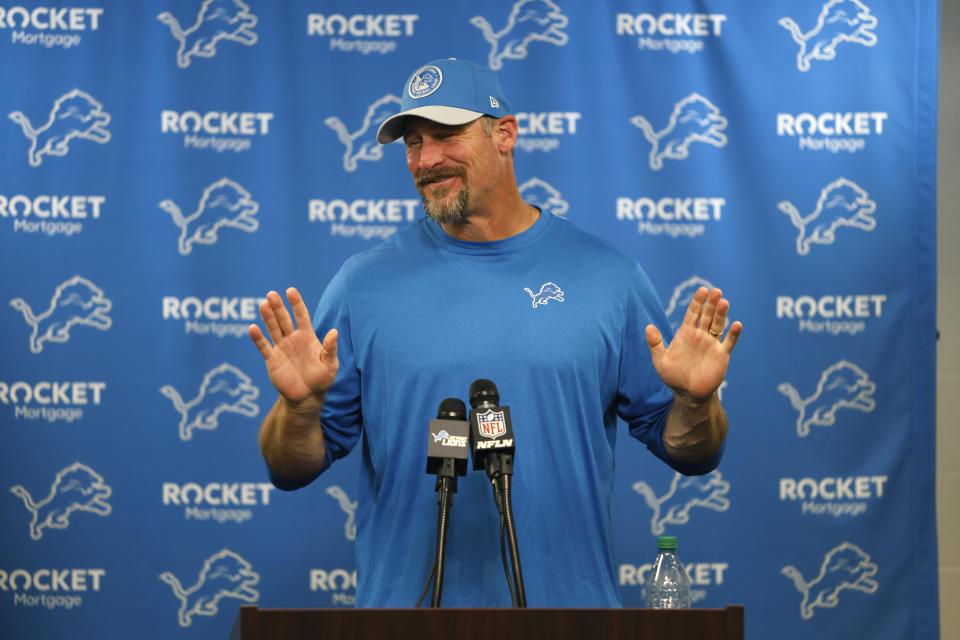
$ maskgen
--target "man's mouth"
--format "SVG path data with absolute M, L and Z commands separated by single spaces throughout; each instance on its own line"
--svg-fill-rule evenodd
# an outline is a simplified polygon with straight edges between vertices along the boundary
M 454 178 L 463 178 L 463 172 L 459 171 L 439 171 L 421 175 L 417 182 L 417 186 L 422 189 L 428 186 L 446 188 L 451 186 Z
M 427 183 L 427 186 L 438 188 L 446 188 L 450 187 L 456 176 L 452 176 L 447 178 L 439 179 L 434 180 Z

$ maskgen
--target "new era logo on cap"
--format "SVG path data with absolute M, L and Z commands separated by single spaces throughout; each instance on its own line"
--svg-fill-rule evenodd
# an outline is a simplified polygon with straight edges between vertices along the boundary
M 443 124 L 455 126 L 468 123 L 484 115 L 500 118 L 510 112 L 510 105 L 505 98 L 496 74 L 490 70 L 470 61 L 447 58 L 432 61 L 417 69 L 409 78 L 402 94 L 401 111 L 381 123 L 376 139 L 382 144 L 393 142 L 402 136 L 403 121 L 406 116 L 418 116 Z

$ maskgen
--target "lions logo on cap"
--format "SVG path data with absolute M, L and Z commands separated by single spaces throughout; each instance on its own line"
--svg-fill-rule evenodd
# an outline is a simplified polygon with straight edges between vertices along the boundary
M 438 67 L 431 65 L 427 65 L 418 70 L 411 79 L 408 88 L 408 93 L 412 99 L 416 99 L 423 98 L 430 95 L 438 89 L 442 82 L 442 72 Z

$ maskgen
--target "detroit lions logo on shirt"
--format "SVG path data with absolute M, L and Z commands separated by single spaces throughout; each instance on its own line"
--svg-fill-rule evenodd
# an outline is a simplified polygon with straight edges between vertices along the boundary
M 546 305 L 552 299 L 560 302 L 564 302 L 564 292 L 559 286 L 552 282 L 548 282 L 541 285 L 540 289 L 536 294 L 530 289 L 525 287 L 524 290 L 532 297 L 532 307 L 535 308 L 541 304 Z

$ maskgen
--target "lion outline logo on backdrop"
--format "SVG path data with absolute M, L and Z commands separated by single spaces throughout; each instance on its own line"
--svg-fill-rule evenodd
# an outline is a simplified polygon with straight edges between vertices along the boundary
M 179 425 L 179 438 L 184 441 L 191 440 L 194 429 L 213 430 L 219 426 L 219 415 L 224 412 L 238 413 L 248 417 L 255 417 L 259 412 L 259 407 L 255 402 L 260 392 L 249 376 L 231 364 L 224 363 L 205 373 L 196 398 L 185 403 L 179 392 L 172 385 L 166 385 L 160 388 L 159 392 L 171 400 L 176 411 L 182 415 Z
M 168 26 L 172 35 L 180 44 L 177 53 L 177 65 L 181 68 L 189 67 L 191 56 L 211 58 L 217 53 L 217 43 L 221 40 L 228 40 L 251 46 L 257 42 L 259 36 L 251 30 L 258 23 L 258 18 L 249 11 L 249 6 L 240 0 L 204 0 L 195 23 L 188 29 L 184 30 L 175 16 L 170 12 L 159 13 L 157 19 Z
M 877 386 L 861 368 L 845 360 L 841 360 L 824 370 L 817 384 L 816 391 L 806 399 L 801 398 L 798 391 L 788 382 L 781 383 L 776 390 L 788 397 L 794 409 L 798 411 L 797 428 L 797 436 L 802 437 L 809 435 L 811 425 L 822 426 L 833 426 L 836 421 L 836 412 L 843 408 L 855 409 L 867 413 L 872 412 L 876 405 L 873 395 Z
M 388 118 L 400 112 L 401 99 L 392 94 L 387 94 L 371 104 L 367 109 L 360 128 L 351 134 L 346 126 L 338 117 L 332 116 L 325 119 L 323 123 L 335 132 L 339 140 L 346 148 L 343 158 L 344 169 L 349 172 L 355 171 L 358 167 L 361 160 L 378 161 L 383 158 L 383 146 L 376 141 L 376 134 L 380 124 Z
M 356 520 L 356 511 L 359 504 L 355 501 L 351 501 L 347 493 L 339 485 L 331 485 L 324 491 L 337 501 L 339 506 L 345 513 L 347 517 L 344 528 L 345 534 L 345 538 L 349 541 L 355 541 L 357 532 Z
M 703 142 L 719 148 L 726 146 L 727 138 L 723 131 L 727 127 L 728 121 L 716 106 L 695 91 L 676 103 L 665 128 L 656 133 L 649 121 L 642 114 L 631 117 L 630 122 L 639 129 L 650 144 L 649 163 L 652 170 L 662 169 L 664 158 L 683 160 L 689 156 L 689 146 L 695 142 Z
M 689 511 L 695 507 L 702 507 L 723 513 L 729 509 L 730 501 L 726 496 L 730 489 L 730 483 L 724 479 L 720 471 L 713 471 L 703 476 L 685 476 L 676 471 L 666 493 L 658 498 L 653 490 L 645 481 L 638 481 L 631 486 L 633 490 L 642 496 L 653 512 L 651 520 L 651 531 L 653 535 L 663 535 L 667 524 L 682 525 L 687 524 L 690 518 Z
M 545 42 L 560 46 L 566 45 L 569 37 L 563 30 L 567 25 L 569 20 L 552 0 L 520 0 L 513 5 L 505 27 L 498 32 L 494 32 L 493 28 L 484 16 L 475 16 L 469 20 L 470 24 L 479 29 L 483 37 L 492 47 L 488 55 L 488 67 L 495 72 L 502 68 L 504 59 L 520 60 L 527 57 L 529 44 L 536 41 Z
M 113 321 L 107 314 L 112 307 L 112 302 L 104 296 L 104 292 L 89 280 L 77 275 L 58 285 L 50 302 L 49 308 L 40 315 L 35 315 L 30 305 L 21 298 L 16 298 L 10 301 L 10 305 L 22 313 L 25 320 L 33 329 L 30 339 L 30 351 L 39 354 L 43 349 L 43 342 L 67 342 L 70 338 L 70 328 L 77 324 L 89 326 L 105 331 L 111 327 Z
M 42 501 L 35 503 L 31 494 L 22 485 L 16 485 L 10 488 L 10 492 L 23 500 L 25 507 L 33 516 L 30 525 L 30 536 L 34 541 L 42 538 L 44 528 L 57 529 L 67 529 L 70 523 L 70 515 L 77 510 L 103 516 L 111 514 L 112 506 L 105 501 L 112 495 L 112 489 L 104 483 L 104 478 L 88 466 L 78 461 L 56 473 L 49 495 Z
M 158 204 L 159 208 L 170 214 L 174 223 L 181 231 L 178 241 L 178 250 L 181 255 L 187 255 L 191 253 L 194 244 L 212 245 L 218 241 L 218 231 L 225 226 L 250 233 L 255 232 L 259 227 L 259 222 L 255 217 L 259 209 L 259 204 L 252 199 L 250 192 L 234 181 L 224 177 L 205 188 L 196 211 L 188 216 L 184 216 L 178 205 L 172 199 L 165 199 Z
M 783 575 L 793 580 L 795 587 L 803 596 L 800 606 L 801 618 L 806 619 L 813 618 L 815 607 L 833 608 L 839 604 L 838 595 L 842 590 L 855 590 L 870 594 L 877 592 L 878 584 L 873 578 L 878 570 L 878 564 L 871 562 L 871 557 L 855 544 L 845 541 L 828 552 L 825 556 L 818 575 L 809 582 L 804 581 L 802 574 L 791 564 L 780 569 Z
M 877 24 L 877 19 L 860 0 L 831 0 L 822 6 L 816 26 L 807 33 L 803 34 L 796 22 L 791 17 L 783 17 L 777 23 L 789 31 L 793 39 L 800 47 L 797 57 L 797 67 L 803 73 L 811 68 L 811 60 L 829 61 L 835 59 L 837 45 L 842 42 L 850 42 L 870 47 L 876 45 L 877 37 L 873 30 Z
M 520 195 L 524 201 L 538 208 L 542 211 L 547 212 L 559 217 L 565 217 L 570 204 L 562 198 L 562 194 L 550 184 L 536 177 L 529 179 L 519 186 Z
M 73 89 L 56 100 L 46 123 L 35 130 L 29 119 L 20 111 L 10 112 L 7 117 L 20 126 L 24 134 L 32 142 L 28 152 L 29 165 L 36 167 L 42 163 L 42 155 L 65 156 L 69 151 L 69 141 L 75 138 L 90 140 L 102 144 L 110 140 L 112 134 L 105 128 L 111 119 L 111 115 L 103 110 L 103 105 L 87 93 L 78 89 Z
M 260 582 L 260 575 L 252 570 L 252 565 L 238 554 L 225 548 L 206 559 L 195 584 L 185 590 L 179 580 L 170 572 L 161 573 L 158 578 L 171 587 L 174 595 L 182 602 L 178 612 L 178 623 L 183 627 L 191 626 L 193 615 L 215 616 L 218 612 L 219 602 L 224 598 L 236 598 L 248 603 L 255 603 L 259 598 L 259 592 L 252 587 Z
M 777 207 L 789 217 L 792 223 L 799 231 L 796 242 L 798 255 L 805 255 L 809 253 L 811 244 L 833 244 L 836 238 L 836 230 L 841 227 L 850 227 L 871 232 L 876 226 L 876 220 L 872 215 L 876 209 L 876 202 L 869 198 L 869 194 L 857 184 L 841 176 L 822 189 L 814 211 L 808 217 L 802 217 L 796 207 L 790 201 L 781 201 Z M 808 234 L 807 229 L 812 223 L 813 231 Z

